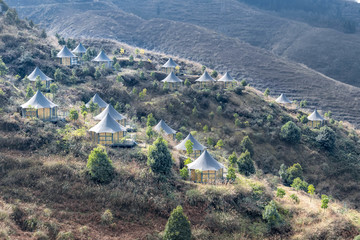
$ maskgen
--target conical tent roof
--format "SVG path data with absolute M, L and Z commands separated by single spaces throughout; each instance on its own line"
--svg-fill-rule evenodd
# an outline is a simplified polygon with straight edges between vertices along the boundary
M 218 80 L 220 82 L 233 82 L 234 80 L 230 75 L 228 72 L 226 72 L 223 77 Z
M 89 107 L 91 102 L 96 103 L 97 103 L 100 108 L 106 108 L 108 104 L 103 100 L 102 100 L 100 96 L 96 93 L 90 100 L 86 105 L 87 109 Z
M 312 114 L 308 116 L 308 120 L 313 121 L 324 121 L 325 119 L 320 115 L 316 109 L 315 110 Z
M 214 170 L 216 171 L 220 169 L 224 168 L 224 165 L 215 160 L 208 152 L 206 149 L 194 162 L 187 164 L 188 169 L 193 169 L 203 171 Z
M 186 151 L 185 143 L 189 140 L 193 143 L 193 150 L 197 150 L 202 151 L 207 148 L 205 147 L 201 144 L 193 137 L 191 133 L 181 142 L 181 143 L 174 147 L 179 150 L 183 150 Z
M 105 117 L 96 125 L 89 130 L 89 131 L 97 133 L 110 133 L 125 132 L 126 130 L 126 128 L 122 126 L 113 118 L 111 116 L 108 112 Z
M 154 128 L 155 131 L 159 132 L 163 131 L 167 134 L 175 134 L 176 132 L 175 130 L 168 126 L 165 122 L 166 121 L 161 120 Z
M 79 45 L 71 52 L 74 53 L 86 53 L 86 49 L 80 42 Z
M 169 58 L 167 62 L 161 67 L 166 68 L 174 68 L 178 66 L 179 65 L 175 63 L 172 58 Z
M 27 102 L 24 104 L 20 106 L 23 108 L 33 108 L 37 109 L 46 108 L 53 108 L 59 106 L 53 103 L 49 100 L 38 90 L 34 96 Z
M 102 62 L 109 62 L 111 61 L 107 55 L 106 55 L 104 51 L 102 51 L 96 56 L 98 57 L 96 57 L 91 61 Z
M 109 113 L 113 119 L 114 117 L 114 119 L 119 121 L 125 119 L 127 118 L 121 114 L 117 111 L 115 110 L 111 104 L 108 104 L 107 106 L 101 113 L 94 117 L 95 120 L 101 120 Z
M 275 100 L 277 103 L 284 104 L 292 103 L 293 102 L 289 100 L 285 95 L 286 94 L 282 94 Z
M 70 58 L 77 57 L 72 53 L 71 53 L 69 49 L 68 50 L 67 46 L 64 46 L 62 49 L 57 55 L 58 58 Z
M 161 81 L 161 82 L 176 83 L 180 83 L 184 81 L 180 79 L 179 79 L 172 71 L 166 78 Z
M 199 78 L 196 80 L 194 81 L 199 82 L 211 82 L 215 81 L 208 73 L 206 70 L 203 75 Z
M 36 81 L 37 77 L 39 76 L 41 81 L 50 81 L 53 79 L 47 76 L 37 67 L 33 70 L 33 71 L 28 77 L 29 80 L 32 81 Z

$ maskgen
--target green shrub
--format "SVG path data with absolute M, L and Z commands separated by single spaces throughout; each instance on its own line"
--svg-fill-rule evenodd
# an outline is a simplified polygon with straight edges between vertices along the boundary
M 175 137 L 177 141 L 181 141 L 183 138 L 183 134 L 181 132 L 177 132 L 176 135 L 176 137 Z
M 292 185 L 291 183 L 291 187 L 293 187 L 296 191 L 300 190 L 307 191 L 308 185 L 308 183 L 307 182 L 302 180 L 298 177 L 294 179 Z
M 240 144 L 241 150 L 243 152 L 249 151 L 249 152 L 252 158 L 254 155 L 254 148 L 253 143 L 249 137 L 250 136 L 245 136 L 242 140 Z
M 189 204 L 193 206 L 197 206 L 200 203 L 204 203 L 206 199 L 205 198 L 203 194 L 197 189 L 191 189 L 187 191 L 186 192 L 186 200 Z
M 147 126 L 152 127 L 156 125 L 156 121 L 155 118 L 154 118 L 152 113 L 150 113 L 147 117 Z
M 271 227 L 276 227 L 282 223 L 283 222 L 283 218 L 282 217 L 278 211 L 276 203 L 272 200 L 265 208 L 262 214 L 264 220 L 266 220 L 270 226 Z
M 267 89 L 264 91 L 264 96 L 267 97 L 269 96 L 270 92 L 269 88 L 265 88 Z
M 287 175 L 287 183 L 289 184 L 293 183 L 294 179 L 299 178 L 302 180 L 303 178 L 303 170 L 300 164 L 298 163 L 295 164 L 287 169 L 286 171 Z
M 300 200 L 296 194 L 291 194 L 290 197 L 293 201 L 294 203 L 299 204 L 300 202 Z
M 74 238 L 74 236 L 71 231 L 66 232 L 60 231 L 62 232 L 59 232 L 58 236 L 57 234 L 56 240 L 73 240 Z
M 360 235 L 359 235 L 357 236 L 352 240 L 360 240 Z
M 184 180 L 188 179 L 189 175 L 188 169 L 186 166 L 184 167 L 183 168 L 178 171 L 180 171 L 180 175 Z
M 288 122 L 282 126 L 280 134 L 281 139 L 282 139 L 290 143 L 297 143 L 300 141 L 301 137 L 301 132 L 300 128 L 296 126 L 296 124 L 291 121 Z
M 281 188 L 277 188 L 277 190 L 276 197 L 283 198 L 286 194 L 285 190 Z
M 304 124 L 305 124 L 309 121 L 308 120 L 307 116 L 303 115 L 300 117 L 300 122 Z
M 246 87 L 247 85 L 247 83 L 245 79 L 244 79 L 240 82 L 241 86 Z
M 74 121 L 78 120 L 79 116 L 79 114 L 77 110 L 75 109 L 71 109 L 69 113 L 69 119 Z
M 178 206 L 177 208 L 173 210 L 171 214 L 165 227 L 164 235 L 163 239 L 166 240 L 190 240 L 191 238 L 191 230 L 190 223 L 185 215 L 184 216 L 183 210 L 181 206 Z
M 25 231 L 27 231 L 31 232 L 35 231 L 38 225 L 38 220 L 35 218 L 29 218 L 31 219 L 27 219 L 24 221 L 22 229 Z
M 187 140 L 185 143 L 186 151 L 188 155 L 189 153 L 189 155 L 193 153 L 193 145 L 194 145 L 192 141 L 191 140 Z
M 233 166 L 237 163 L 237 156 L 235 152 L 234 152 L 229 156 L 228 161 L 229 159 L 229 163 L 232 167 Z
M 229 167 L 228 170 L 228 172 L 226 176 L 227 180 L 230 180 L 235 181 L 236 177 L 235 170 L 233 167 Z
M 248 176 L 255 173 L 255 170 L 254 163 L 251 157 L 250 152 L 246 150 L 245 152 L 241 154 L 238 160 L 238 166 L 239 172 L 245 175 L 246 176 Z
M 316 140 L 320 145 L 323 148 L 328 150 L 332 150 L 334 148 L 335 144 L 336 137 L 335 133 L 330 127 L 326 126 L 322 127 L 321 127 L 318 135 L 316 138 Z
M 327 195 L 322 195 L 321 198 L 321 208 L 325 210 L 326 209 L 328 208 L 329 198 Z
M 98 147 L 93 149 L 89 156 L 87 164 L 87 168 L 93 180 L 100 183 L 107 183 L 111 182 L 114 177 L 115 171 L 112 162 L 109 158 L 105 150 L 106 149 L 102 147 Z
M 148 154 L 148 162 L 147 162 L 151 169 L 154 173 L 167 175 L 171 174 L 172 166 L 173 163 L 172 160 L 171 154 L 168 148 L 167 143 L 162 137 L 160 137 L 149 147 Z
M 101 219 L 101 223 L 105 225 L 110 225 L 112 224 L 114 219 L 113 216 L 112 212 L 108 209 L 102 214 Z

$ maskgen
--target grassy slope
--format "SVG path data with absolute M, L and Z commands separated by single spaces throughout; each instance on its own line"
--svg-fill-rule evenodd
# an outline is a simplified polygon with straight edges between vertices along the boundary
M 64 125 L 22 119 L 14 112 L 17 106 L 24 101 L 24 86 L 23 82 L 2 80 L 0 85 L 5 94 L 1 97 L 1 106 L 4 110 L 1 120 L 0 189 L 0 226 L 6 226 L 1 234 L 10 235 L 12 239 L 30 239 L 33 233 L 21 229 L 23 219 L 35 218 L 39 221 L 36 229 L 49 233 L 49 223 L 63 231 L 72 231 L 78 240 L 87 236 L 97 239 L 116 239 L 157 238 L 158 232 L 162 231 L 171 210 L 178 204 L 182 204 L 193 226 L 194 235 L 199 239 L 243 237 L 249 239 L 291 237 L 301 239 L 321 236 L 350 238 L 358 233 L 358 212 L 347 211 L 332 201 L 331 209 L 324 214 L 319 211 L 318 200 L 309 201 L 309 197 L 301 193 L 301 206 L 292 205 L 288 198 L 278 201 L 290 226 L 285 226 L 278 232 L 269 232 L 261 216 L 262 208 L 273 196 L 273 187 L 277 187 L 278 179 L 268 175 L 258 174 L 250 179 L 241 177 L 234 186 L 204 186 L 182 181 L 177 176 L 164 183 L 149 173 L 145 158 L 141 153 L 147 152 L 145 148 L 129 150 L 107 149 L 116 167 L 117 175 L 112 184 L 101 186 L 92 183 L 86 174 L 85 168 L 87 155 L 94 146 L 81 131 L 75 131 L 84 125 L 82 120 L 69 124 L 71 131 L 63 133 Z M 115 82 L 115 75 L 111 74 L 98 80 L 88 77 L 82 82 L 82 76 L 76 85 L 60 84 L 60 90 L 54 101 L 67 110 L 72 107 L 78 108 L 81 100 L 87 100 L 96 90 L 108 102 L 113 97 L 115 101 L 130 104 L 126 114 L 139 126 L 138 141 L 147 144 L 144 134 L 144 123 L 139 120 L 152 111 L 157 119 L 163 118 L 175 129 L 185 126 L 186 131 L 197 130 L 197 138 L 205 144 L 204 137 L 225 140 L 225 147 L 221 150 L 210 148 L 211 152 L 224 163 L 232 150 L 240 151 L 239 144 L 243 136 L 250 135 L 255 145 L 255 162 L 264 173 L 276 173 L 280 164 L 300 162 L 305 170 L 306 180 L 316 185 L 319 192 L 336 195 L 339 200 L 345 197 L 336 187 L 354 181 L 353 189 L 347 189 L 347 199 L 353 203 L 358 202 L 358 180 L 355 175 L 347 176 L 340 183 L 337 172 L 334 177 L 323 170 L 324 164 L 333 171 L 344 163 L 313 146 L 312 133 L 309 129 L 301 144 L 294 146 L 287 145 L 279 140 L 277 135 L 285 115 L 293 115 L 296 111 L 288 111 L 270 102 L 263 100 L 254 89 L 249 88 L 241 95 L 216 89 L 209 91 L 199 91 L 195 89 L 184 89 L 176 93 L 167 93 L 153 86 L 153 78 L 148 75 L 167 59 L 157 53 L 146 53 L 145 59 L 151 58 L 153 63 L 145 65 L 146 80 L 139 79 L 136 65 L 122 68 L 124 83 Z M 111 41 L 86 41 L 96 48 L 103 47 L 107 51 L 123 46 L 130 54 L 135 50 L 131 47 Z M 100 225 L 100 215 L 109 207 L 115 216 L 115 226 Z M 17 206 L 26 214 L 17 225 L 11 219 L 11 206 Z M 239 113 L 241 121 L 249 121 L 250 127 L 236 130 L 232 114 Z M 347 130 L 333 127 L 338 133 L 338 148 L 342 148 L 340 142 L 347 140 L 349 146 L 354 145 L 347 137 Z M 134 87 L 139 90 L 147 87 L 148 95 L 144 100 L 130 93 Z M 177 58 L 183 68 L 199 71 L 200 66 Z M 220 105 L 224 110 L 211 121 L 207 115 Z M 14 35 L 18 31 L 30 34 L 27 29 L 7 28 L 7 34 Z M 268 114 L 274 115 L 274 121 L 270 124 L 264 121 Z M 206 123 L 212 130 L 209 134 L 200 130 Z M 199 111 L 198 117 L 190 116 L 194 105 Z M 89 115 L 85 128 L 94 124 Z M 349 165 L 345 171 L 357 166 Z M 54 70 L 57 64 L 49 66 Z M 158 73 L 159 79 L 165 75 Z M 128 60 L 121 60 L 125 65 Z M 357 153 L 356 147 L 352 152 Z

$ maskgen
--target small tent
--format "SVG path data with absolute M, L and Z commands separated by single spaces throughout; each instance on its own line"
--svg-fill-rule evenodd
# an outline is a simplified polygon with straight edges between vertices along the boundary
M 167 62 L 162 66 L 162 68 L 166 74 L 167 73 L 174 72 L 176 68 L 179 65 L 175 63 L 172 58 L 169 58 Z
M 97 124 L 88 131 L 91 132 L 91 137 L 93 142 L 98 144 L 105 145 L 111 145 L 122 142 L 121 141 L 123 137 L 124 139 L 126 132 L 126 128 L 119 124 L 110 114 L 111 113 L 107 113 L 105 117 Z
M 175 137 L 176 131 L 170 127 L 164 122 L 166 121 L 161 120 L 160 121 L 154 128 L 155 131 L 159 133 L 163 133 L 167 135 L 172 136 L 173 139 L 175 139 Z
M 280 104 L 290 104 L 293 102 L 291 101 L 287 98 L 285 94 L 282 93 L 275 101 Z
M 189 135 L 182 141 L 176 146 L 174 147 L 178 150 L 185 151 L 187 150 L 185 145 L 188 140 L 190 140 L 193 144 L 193 152 L 192 157 L 196 157 L 200 155 L 206 148 L 206 147 L 201 144 L 193 137 L 191 133 L 189 133 Z
M 50 84 L 53 79 L 47 76 L 37 67 L 36 67 L 31 74 L 27 77 L 30 81 L 35 82 L 38 78 L 41 81 L 45 81 L 46 83 L 46 88 L 49 89 L 50 85 Z
M 80 43 L 79 44 L 72 52 L 74 54 L 81 58 L 86 52 L 87 49 Z
M 176 88 L 184 81 L 180 79 L 174 74 L 176 73 L 172 72 L 166 77 L 166 78 L 161 81 L 161 82 L 169 84 L 169 87 L 172 88 Z
M 204 86 L 205 85 L 206 87 L 206 84 L 215 82 L 215 80 L 209 75 L 207 71 L 205 71 L 201 77 L 195 80 L 195 82 L 199 82 L 200 83 L 200 87 Z
M 310 125 L 313 127 L 320 127 L 324 124 L 325 120 L 318 112 L 316 108 L 313 113 L 308 116 L 309 123 L 307 124 Z
M 225 88 L 232 85 L 232 84 L 238 82 L 232 78 L 228 72 L 226 72 L 223 76 L 223 77 L 216 81 L 221 82 L 225 83 L 224 84 L 224 86 Z
M 187 164 L 188 169 L 190 174 L 189 173 L 191 182 L 192 181 L 204 183 L 211 182 L 215 182 L 216 179 L 222 179 L 223 175 L 224 165 L 215 160 L 209 153 L 206 149 L 204 151 L 194 162 Z
M 99 63 L 100 65 L 105 64 L 107 68 L 111 68 L 112 66 L 112 60 L 106 55 L 104 51 L 102 51 L 91 61 Z
M 68 46 L 64 46 L 61 51 L 57 54 L 57 58 L 59 59 L 59 63 L 65 66 L 70 66 L 77 65 L 78 63 L 78 57 L 73 54 L 67 47 Z
M 88 108 L 90 107 L 90 103 L 92 102 L 98 104 L 99 108 L 99 112 L 101 112 L 109 105 L 96 93 L 85 106 Z
M 35 117 L 45 121 L 53 121 L 58 119 L 57 112 L 58 105 L 57 105 L 53 103 L 49 100 L 38 90 L 34 96 L 28 101 L 25 104 L 21 105 L 22 111 L 22 116 L 26 118 L 30 118 Z
M 101 113 L 94 117 L 95 120 L 99 120 L 99 121 L 103 119 L 108 113 L 110 114 L 112 118 L 119 122 L 121 125 L 126 126 L 126 117 L 121 114 L 116 110 L 114 108 L 111 104 L 108 104 L 107 106 Z

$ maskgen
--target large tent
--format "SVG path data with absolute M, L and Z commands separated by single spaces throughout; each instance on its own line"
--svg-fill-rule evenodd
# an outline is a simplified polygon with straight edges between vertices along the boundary
M 193 162 L 188 164 L 187 166 L 189 170 L 190 174 L 189 173 L 191 181 L 200 182 L 213 182 L 217 179 L 219 178 L 223 178 L 223 173 L 224 165 L 215 160 L 209 153 L 207 150 L 203 150 L 205 151 Z
M 193 137 L 191 133 L 189 133 L 189 135 L 182 141 L 176 146 L 175 147 L 177 150 L 186 151 L 186 147 L 185 145 L 188 140 L 190 140 L 193 144 L 193 157 L 196 157 L 200 155 L 206 148 L 206 147 L 201 144 Z
M 283 104 L 290 104 L 293 102 L 291 101 L 287 98 L 285 94 L 282 93 L 275 101 L 278 103 Z
M 101 120 L 109 113 L 113 119 L 114 119 L 120 123 L 121 125 L 126 126 L 126 117 L 121 114 L 115 109 L 114 108 L 111 104 L 108 104 L 107 106 L 101 113 L 94 117 L 95 120 Z
M 50 83 L 53 79 L 47 76 L 37 67 L 33 70 L 33 71 L 27 78 L 31 81 L 35 82 L 38 78 L 41 81 L 45 81 L 46 83 L 46 88 L 48 88 L 50 87 Z
M 176 131 L 170 127 L 164 122 L 166 121 L 161 120 L 160 121 L 154 128 L 155 131 L 159 133 L 166 133 L 164 134 L 169 135 L 173 137 L 174 140 L 176 132 Z
M 80 43 L 79 44 L 72 52 L 73 53 L 81 57 L 85 54 L 87 49 Z
M 323 125 L 325 121 L 325 120 L 318 112 L 316 108 L 313 113 L 308 116 L 309 124 L 310 126 L 310 122 L 312 127 L 318 127 Z
M 108 105 L 100 96 L 96 93 L 90 100 L 87 104 L 86 102 L 86 107 L 88 108 L 90 107 L 90 103 L 92 102 L 98 104 L 100 112 L 104 110 Z
M 57 58 L 59 59 L 59 63 L 63 65 L 68 66 L 76 65 L 78 57 L 71 52 L 67 47 L 68 46 L 64 46 L 61 51 L 57 54 Z
M 205 71 L 201 77 L 195 80 L 195 81 L 200 83 L 200 86 L 206 85 L 208 83 L 212 83 L 216 81 L 211 77 L 207 71 Z
M 218 80 L 216 81 L 220 82 L 224 82 L 224 87 L 226 87 L 234 83 L 234 82 L 238 82 L 232 78 L 228 72 L 227 72 Z
M 99 144 L 106 145 L 110 145 L 121 142 L 122 138 L 125 138 L 126 128 L 119 124 L 110 114 L 111 113 L 107 113 L 105 117 L 97 124 L 88 131 L 91 132 L 92 141 Z
M 100 64 L 105 64 L 106 66 L 106 67 L 110 68 L 112 65 L 112 60 L 107 56 L 103 50 L 91 61 L 96 62 L 98 62 Z
M 175 88 L 183 82 L 183 80 L 179 79 L 175 74 L 174 72 L 171 72 L 166 78 L 161 81 L 161 82 L 166 83 L 168 83 L 170 87 L 171 89 L 171 87 Z
M 167 62 L 162 66 L 162 70 L 163 68 L 165 72 L 168 73 L 175 71 L 175 68 L 179 65 L 175 63 L 172 58 L 169 58 Z
M 21 105 L 22 111 L 22 116 L 27 118 L 34 117 L 38 118 L 42 120 L 49 121 L 57 119 L 57 107 L 59 106 L 53 103 L 49 100 L 38 90 L 34 96 L 28 101 L 25 103 Z

